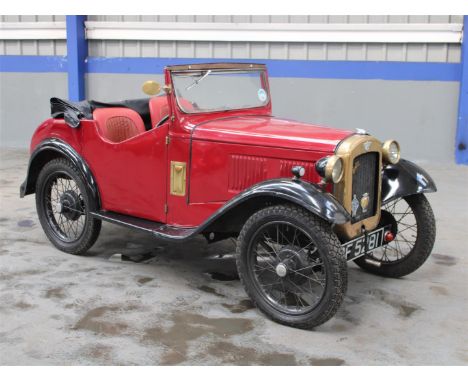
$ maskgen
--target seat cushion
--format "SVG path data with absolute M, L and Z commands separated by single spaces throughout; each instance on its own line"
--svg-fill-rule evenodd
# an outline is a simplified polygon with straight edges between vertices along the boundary
M 158 96 L 150 99 L 149 104 L 149 108 L 150 110 L 152 127 L 154 128 L 164 117 L 168 116 L 170 112 L 167 100 L 167 96 Z M 178 101 L 184 109 L 189 112 L 195 109 L 193 105 L 188 101 L 182 98 L 179 98 Z
M 99 131 L 102 136 L 112 142 L 118 143 L 133 137 L 141 133 L 145 132 L 145 127 L 141 116 L 133 110 L 128 108 L 117 108 L 101 108 L 94 110 L 93 117 L 97 122 Z

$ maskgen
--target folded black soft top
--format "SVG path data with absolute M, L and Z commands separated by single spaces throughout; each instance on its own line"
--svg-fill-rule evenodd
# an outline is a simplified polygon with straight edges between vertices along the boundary
M 68 125 L 74 128 L 78 127 L 81 119 L 93 119 L 93 111 L 99 108 L 122 107 L 130 108 L 138 113 L 142 117 L 146 130 L 151 130 L 151 122 L 149 108 L 149 99 L 147 98 L 120 101 L 116 102 L 103 102 L 92 100 L 86 100 L 78 102 L 72 102 L 54 97 L 50 99 L 51 109 L 51 114 L 52 118 L 63 118 Z

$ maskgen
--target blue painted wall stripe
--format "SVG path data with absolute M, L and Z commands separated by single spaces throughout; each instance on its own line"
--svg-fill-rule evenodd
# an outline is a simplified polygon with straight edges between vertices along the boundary
M 35 73 L 44 72 L 67 72 L 67 58 L 64 56 L 28 56 L 6 55 L 0 55 L 0 72 L 37 72 Z
M 461 54 L 461 70 L 460 89 L 459 98 L 458 121 L 457 125 L 455 154 L 457 163 L 462 164 L 468 164 L 468 16 L 464 15 L 464 27 Z
M 162 73 L 165 66 L 177 64 L 211 62 L 261 62 L 267 64 L 270 76 L 275 77 L 316 78 L 331 79 L 373 79 L 396 80 L 437 81 L 459 81 L 461 77 L 461 64 L 455 63 L 419 63 L 397 62 L 347 61 L 316 61 L 282 60 L 228 60 L 168 58 L 112 58 L 88 57 L 83 70 L 90 73 L 112 73 L 149 74 Z M 5 72 L 67 72 L 67 58 L 59 56 L 14 56 L 0 55 L 0 71 Z
M 85 28 L 84 21 L 86 20 L 86 16 L 66 16 L 67 44 L 68 74 L 68 96 L 70 100 L 77 101 L 85 99 L 85 82 L 84 78 L 85 72 L 85 63 L 88 53 L 88 45 L 85 36 Z
M 292 60 L 247 60 L 207 59 L 159 58 L 114 58 L 88 57 L 87 72 L 92 73 L 135 73 L 147 74 L 162 73 L 163 68 L 168 65 L 186 64 L 210 62 L 248 62 L 263 63 L 267 65 L 270 77 L 320 78 L 329 79 L 372 79 L 395 80 L 436 81 L 460 81 L 460 64 L 456 63 L 377 62 L 371 61 L 314 61 Z

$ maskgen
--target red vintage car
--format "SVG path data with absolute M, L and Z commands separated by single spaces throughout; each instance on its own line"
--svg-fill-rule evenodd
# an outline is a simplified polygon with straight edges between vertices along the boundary
M 33 136 L 27 177 L 20 190 L 21 197 L 35 192 L 39 219 L 48 238 L 60 250 L 74 254 L 83 254 L 94 244 L 100 232 L 102 220 L 151 233 L 160 240 L 182 241 L 202 233 L 210 243 L 231 237 L 237 238 L 237 264 L 239 275 L 247 293 L 261 311 L 274 320 L 287 325 L 309 328 L 322 324 L 334 315 L 342 302 L 347 286 L 347 262 L 352 260 L 367 271 L 383 276 L 400 277 L 415 271 L 429 256 L 435 240 L 435 218 L 424 193 L 437 191 L 434 182 L 426 172 L 415 164 L 400 158 L 400 144 L 392 140 L 381 142 L 364 131 L 345 131 L 273 117 L 266 66 L 259 64 L 214 63 L 170 66 L 165 69 L 165 84 L 162 88 L 152 80 L 144 84 L 144 90 L 154 97 L 110 103 L 87 101 L 73 103 L 55 98 L 51 99 L 52 117 L 38 127 Z

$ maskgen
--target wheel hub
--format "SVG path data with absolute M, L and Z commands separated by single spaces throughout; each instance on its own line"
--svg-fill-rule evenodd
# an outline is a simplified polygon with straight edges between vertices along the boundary
M 314 241 L 307 231 L 287 222 L 272 221 L 257 230 L 251 240 L 249 247 L 249 257 L 247 265 L 251 267 L 248 271 L 253 277 L 255 289 L 267 303 L 282 313 L 300 315 L 312 311 L 320 302 L 325 290 L 326 276 L 321 256 Z
M 307 264 L 306 253 L 300 250 L 296 247 L 290 246 L 284 246 L 279 252 L 278 256 L 280 260 L 280 264 L 282 264 L 288 269 L 293 269 L 305 267 Z
M 282 278 L 287 277 L 298 284 L 304 280 L 304 276 L 295 271 L 307 267 L 308 263 L 307 258 L 307 253 L 294 246 L 285 246 L 279 251 L 278 256 L 280 260 L 275 269 L 278 276 Z
M 72 220 L 76 220 L 81 216 L 82 212 L 81 200 L 77 194 L 72 190 L 67 190 L 62 194 L 60 198 L 60 202 L 57 203 L 56 207 L 58 212 L 64 215 L 67 219 Z
M 276 267 L 276 272 L 279 277 L 285 277 L 288 271 L 286 265 L 282 263 L 279 263 Z

